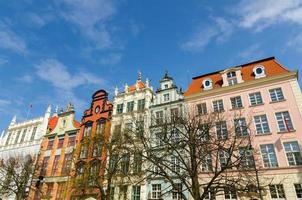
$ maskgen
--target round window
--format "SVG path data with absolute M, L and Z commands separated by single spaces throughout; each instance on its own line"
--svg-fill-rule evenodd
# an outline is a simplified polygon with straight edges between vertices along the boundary
M 258 74 L 262 74 L 263 73 L 263 69 L 261 67 L 257 67 L 259 68 L 256 68 L 256 73 Z
M 98 105 L 95 109 L 95 113 L 98 113 L 100 111 L 100 107 Z
M 205 81 L 205 86 L 208 87 L 210 86 L 210 81 L 208 80 Z

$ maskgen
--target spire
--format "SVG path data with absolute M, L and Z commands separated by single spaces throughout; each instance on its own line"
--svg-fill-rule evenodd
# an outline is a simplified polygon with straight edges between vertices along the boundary
M 119 87 L 115 86 L 115 95 L 117 95 L 119 91 L 118 92 L 118 88 Z
M 141 81 L 142 79 L 142 75 L 141 71 L 138 71 L 138 77 L 137 81 Z
M 16 124 L 16 115 L 14 115 L 11 121 L 10 125 L 12 125 Z
M 66 109 L 66 112 L 71 111 L 75 110 L 74 109 L 74 107 L 72 103 L 70 102 L 69 102 Z

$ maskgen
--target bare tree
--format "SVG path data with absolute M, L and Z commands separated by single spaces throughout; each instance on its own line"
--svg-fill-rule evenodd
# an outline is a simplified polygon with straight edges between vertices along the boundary
M 0 178 L 1 176 L 0 185 L 0 194 L 7 197 L 11 196 L 15 196 L 15 200 L 21 200 L 26 198 L 28 194 L 28 191 L 31 177 L 33 176 L 34 170 L 34 160 L 35 159 L 28 155 L 24 157 L 21 156 L 17 157 L 12 157 L 7 160 L 1 160 L 0 167 Z
M 258 175 L 258 152 L 253 148 L 252 143 L 253 133 L 250 128 L 250 120 L 244 118 L 240 112 L 234 112 L 232 116 L 224 116 L 224 114 L 219 112 L 214 112 L 206 115 L 194 115 L 190 113 L 174 116 L 169 116 L 162 118 L 153 118 L 151 127 L 147 133 L 144 129 L 133 129 L 134 133 L 128 135 L 129 141 L 132 141 L 132 146 L 137 150 L 142 150 L 144 159 L 150 165 L 145 168 L 149 180 L 157 178 L 170 183 L 171 187 L 170 192 L 178 193 L 183 199 L 187 199 L 185 192 L 186 190 L 195 200 L 212 199 L 217 195 L 246 196 L 263 199 L 261 193 L 265 186 L 259 182 Z

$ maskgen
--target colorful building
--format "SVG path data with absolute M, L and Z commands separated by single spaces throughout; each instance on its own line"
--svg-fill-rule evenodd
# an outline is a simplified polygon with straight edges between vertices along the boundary
M 174 83 L 173 78 L 169 76 L 167 72 L 160 81 L 160 87 L 156 90 L 155 94 L 155 98 L 152 105 L 150 107 L 150 111 L 152 118 L 150 129 L 151 134 L 152 134 L 151 138 L 157 138 L 160 140 L 161 136 L 156 135 L 162 133 L 158 130 L 156 126 L 162 122 L 166 120 L 170 120 L 171 118 L 180 116 L 184 115 L 184 100 L 182 92 Z M 148 181 L 148 199 L 157 199 L 161 198 L 167 200 L 181 199 L 182 197 L 177 192 L 173 192 L 173 188 L 169 182 L 161 177 L 151 175 Z M 188 192 L 184 188 L 180 181 L 174 180 L 182 189 L 184 194 L 188 197 Z M 173 159 L 173 161 L 177 161 L 174 155 L 171 155 L 171 159 Z M 158 194 L 165 194 L 162 196 L 158 196 Z M 178 165 L 178 163 L 176 162 L 173 164 Z
M 224 114 L 227 118 L 226 126 L 231 126 L 235 120 L 234 112 L 241 113 L 240 121 L 246 124 L 250 124 L 250 134 L 253 134 L 252 141 L 252 145 L 258 153 L 259 163 L 256 163 L 259 173 L 258 172 L 261 185 L 267 185 L 266 190 L 262 193 L 263 199 L 302 199 L 302 159 L 301 155 L 302 127 L 302 97 L 298 81 L 298 71 L 290 71 L 276 61 L 274 57 L 264 59 L 233 67 L 223 70 L 195 77 L 184 94 L 188 112 L 194 112 L 198 115 L 206 115 L 207 113 L 219 111 Z M 225 194 L 216 198 L 219 199 L 235 199 L 235 196 Z
M 106 149 L 104 144 L 109 139 L 110 133 L 112 110 L 112 104 L 108 100 L 108 93 L 102 89 L 93 94 L 91 103 L 89 108 L 84 111 L 79 132 L 79 139 L 77 144 L 74 158 L 75 162 L 75 169 L 71 179 L 66 199 L 70 199 L 74 200 L 81 199 L 100 199 L 100 187 L 102 187 L 103 181 L 101 178 L 104 173 L 104 169 L 103 165 L 106 161 Z
M 72 104 L 69 103 L 65 111 L 61 110 L 60 113 L 55 113 L 49 120 L 47 133 L 42 140 L 41 147 L 35 169 L 34 179 L 32 182 L 29 199 L 37 200 L 40 199 L 51 199 L 62 200 L 66 199 L 67 188 L 71 170 L 72 162 L 72 158 L 80 124 L 76 121 L 74 116 L 75 112 Z
M 153 89 L 149 84 L 148 78 L 144 83 L 142 80 L 141 73 L 139 73 L 138 78 L 135 84 L 130 86 L 125 85 L 124 91 L 120 92 L 116 89 L 113 103 L 114 109 L 112 119 L 112 123 L 111 136 L 119 135 L 121 139 L 125 139 L 126 133 L 135 133 L 137 127 L 143 128 L 144 132 L 148 132 L 150 115 L 149 107 L 151 106 L 154 96 Z M 147 199 L 147 183 L 144 179 L 145 174 L 144 171 L 144 166 L 142 163 L 142 157 L 139 152 L 130 152 L 126 150 L 122 153 L 120 164 L 120 174 L 116 174 L 115 180 L 113 182 L 111 192 L 114 194 L 113 199 L 132 199 L 136 200 L 143 199 Z M 130 137 L 138 137 L 132 135 Z

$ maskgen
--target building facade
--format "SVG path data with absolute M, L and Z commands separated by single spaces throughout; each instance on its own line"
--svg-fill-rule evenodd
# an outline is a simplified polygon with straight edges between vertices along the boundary
M 75 169 L 71 179 L 66 199 L 78 200 L 79 199 L 100 199 L 101 197 L 100 189 L 102 186 L 104 180 L 101 178 L 104 173 L 104 169 L 103 165 L 106 161 L 106 149 L 103 144 L 109 139 L 110 133 L 112 110 L 112 103 L 108 101 L 108 93 L 104 90 L 99 90 L 93 94 L 91 103 L 89 108 L 84 111 L 79 132 L 79 139 L 77 144 L 74 158 L 75 162 Z
M 174 83 L 173 78 L 168 75 L 167 71 L 160 81 L 160 87 L 156 90 L 155 94 L 155 98 L 152 105 L 150 106 L 151 120 L 151 124 L 150 128 L 151 138 L 157 138 L 157 134 L 161 134 L 159 130 L 155 127 L 162 122 L 166 120 L 170 120 L 174 117 L 183 116 L 185 113 L 184 100 L 182 92 Z M 150 175 L 152 178 L 148 180 L 148 199 L 156 199 L 160 198 L 168 200 L 180 199 L 182 198 L 177 192 L 173 192 L 173 188 L 169 182 L 160 177 Z M 179 185 L 182 189 L 185 196 L 188 197 L 187 189 L 186 191 L 179 180 Z M 173 159 L 175 155 L 171 155 L 171 159 Z M 156 196 L 159 194 L 163 194 L 163 196 Z M 175 182 L 178 182 L 176 179 Z
M 218 111 L 225 115 L 227 120 L 227 126 L 234 124 L 235 118 L 234 112 L 240 112 L 240 120 L 246 124 L 250 124 L 250 134 L 253 134 L 251 142 L 254 148 L 260 154 L 256 155 L 259 162 L 256 163 L 259 173 L 259 182 L 263 185 L 268 185 L 262 195 L 264 199 L 288 199 L 293 200 L 302 198 L 302 159 L 301 155 L 302 127 L 302 97 L 297 78 L 298 76 L 297 71 L 289 71 L 276 61 L 274 57 L 256 61 L 216 72 L 195 77 L 192 81 L 184 95 L 188 111 L 198 115 L 205 115 L 208 113 Z M 216 199 L 236 199 L 231 195 L 223 194 Z
M 78 135 L 78 131 L 80 126 L 79 122 L 75 120 L 75 114 L 73 105 L 69 103 L 65 111 L 61 110 L 59 113 L 55 113 L 49 120 L 47 133 L 42 140 L 41 147 L 35 169 L 34 180 L 32 181 L 31 190 L 29 198 L 35 200 L 42 199 L 65 200 L 67 195 L 68 182 L 69 182 L 72 164 L 73 164 L 72 159 Z
M 136 131 L 132 131 L 140 126 L 142 126 L 144 133 L 148 133 L 150 114 L 149 107 L 151 106 L 154 96 L 152 87 L 151 87 L 148 79 L 143 83 L 141 75 L 139 72 L 138 78 L 135 84 L 130 86 L 126 84 L 124 90 L 120 92 L 116 89 L 113 103 L 114 109 L 112 119 L 112 123 L 111 136 L 120 135 L 121 138 L 125 138 L 126 134 L 130 132 L 130 134 Z M 147 183 L 145 179 L 144 166 L 142 163 L 142 157 L 137 154 L 132 154 L 134 152 L 124 151 L 121 159 L 119 168 L 121 171 L 122 176 L 117 175 L 117 176 L 113 183 L 112 187 L 113 199 L 132 199 L 136 200 L 143 199 L 147 199 Z
M 36 118 L 28 120 L 21 122 L 17 122 L 16 116 L 14 116 L 10 124 L 6 130 L 6 134 L 2 134 L 2 138 L 0 140 L 0 158 L 4 159 L 8 159 L 10 157 L 16 157 L 20 156 L 25 157 L 23 156 L 29 155 L 34 156 L 38 154 L 40 147 L 41 141 L 47 130 L 48 121 L 50 117 L 51 113 L 51 107 L 49 106 L 46 111 L 43 117 Z

